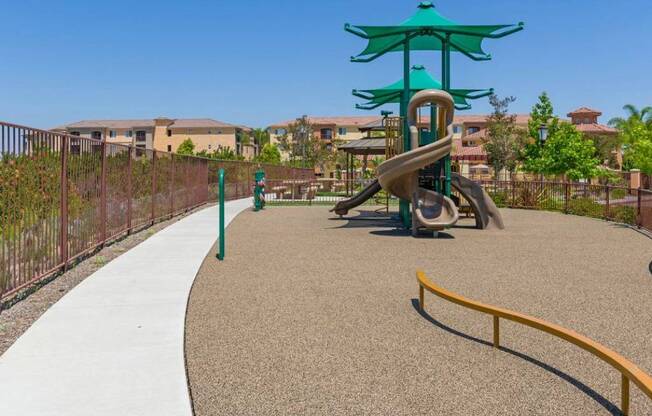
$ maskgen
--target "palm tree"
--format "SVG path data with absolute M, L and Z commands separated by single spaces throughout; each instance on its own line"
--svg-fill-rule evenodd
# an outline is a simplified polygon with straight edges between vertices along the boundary
M 640 110 L 632 104 L 628 104 L 623 107 L 624 111 L 629 114 L 627 118 L 617 117 L 610 120 L 608 124 L 622 131 L 626 130 L 634 125 L 641 123 L 645 124 L 648 127 L 652 128 L 652 106 L 647 106 Z
M 270 136 L 268 131 L 264 129 L 260 128 L 255 128 L 253 131 L 253 135 L 255 144 L 259 146 L 260 150 L 266 144 L 270 142 Z

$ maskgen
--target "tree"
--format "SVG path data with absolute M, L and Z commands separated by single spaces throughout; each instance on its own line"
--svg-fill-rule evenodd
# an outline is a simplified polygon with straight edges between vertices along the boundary
M 274 164 L 281 164 L 281 154 L 277 146 L 268 143 L 263 146 L 259 156 L 257 156 L 255 160 L 256 162 Z
M 508 97 L 501 99 L 496 95 L 492 95 L 489 100 L 494 112 L 487 118 L 487 136 L 483 144 L 484 149 L 488 157 L 488 162 L 494 167 L 494 174 L 497 179 L 503 168 L 512 173 L 517 169 L 518 159 L 520 144 L 519 136 L 520 132 L 516 125 L 516 115 L 508 115 L 509 104 L 515 101 L 515 97 Z
M 609 124 L 615 127 L 619 130 L 619 138 L 623 144 L 624 152 L 624 166 L 630 169 L 636 168 L 648 174 L 652 174 L 652 107 L 646 107 L 639 111 L 635 106 L 628 104 L 623 107 L 627 114 L 626 118 L 617 117 L 609 121 Z
M 266 144 L 270 143 L 270 135 L 268 131 L 264 129 L 258 128 L 257 128 L 253 130 L 253 136 L 255 144 L 259 146 L 262 149 Z
M 177 154 L 184 155 L 193 155 L 194 153 L 195 145 L 191 139 L 189 138 L 188 138 L 182 142 L 177 149 Z
M 558 118 L 554 116 L 554 107 L 546 92 L 543 92 L 539 97 L 539 101 L 533 107 L 530 114 L 530 119 L 528 122 L 528 128 L 527 137 L 518 157 L 523 162 L 523 167 L 527 172 L 538 173 L 543 173 L 541 163 L 543 145 L 540 143 L 539 130 L 543 127 L 547 128 L 549 136 L 555 134 L 558 127 L 559 122 Z
M 319 166 L 323 171 L 326 165 L 334 163 L 337 154 L 333 150 L 341 142 L 334 138 L 329 142 L 318 137 L 314 133 L 314 128 L 308 117 L 304 115 L 289 125 L 287 131 L 279 140 L 279 144 L 282 150 L 288 152 L 290 156 L 289 164 L 292 166 L 297 166 L 313 168 Z
M 544 146 L 542 148 L 541 155 L 538 165 L 541 173 L 548 175 L 566 175 L 570 180 L 589 179 L 595 177 L 598 173 L 598 161 L 595 157 L 595 148 L 592 141 L 585 138 L 582 133 L 577 131 L 575 127 L 569 123 L 564 122 L 559 124 L 557 129 L 547 139 Z

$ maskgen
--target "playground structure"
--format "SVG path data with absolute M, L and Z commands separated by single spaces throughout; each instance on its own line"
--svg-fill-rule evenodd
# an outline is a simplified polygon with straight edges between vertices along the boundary
M 351 199 L 339 202 L 332 210 L 339 215 L 346 215 L 349 210 L 365 202 L 381 189 L 387 190 L 400 198 L 399 215 L 404 226 L 413 228 L 414 235 L 418 226 L 439 230 L 452 226 L 457 220 L 457 206 L 452 201 L 451 188 L 455 187 L 468 202 L 475 215 L 477 228 L 486 228 L 494 223 L 499 228 L 504 227 L 498 211 L 483 190 L 452 171 L 450 154 L 452 133 L 446 130 L 452 120 L 453 108 L 464 109 L 471 108 L 466 99 L 475 99 L 492 94 L 494 90 L 460 90 L 451 88 L 451 52 L 458 52 L 475 61 L 491 60 L 491 56 L 482 50 L 482 43 L 485 38 L 498 39 L 522 30 L 525 25 L 460 25 L 440 15 L 431 2 L 424 1 L 420 3 L 416 14 L 397 26 L 359 26 L 345 25 L 345 30 L 368 41 L 367 47 L 358 56 L 350 58 L 352 62 L 368 63 L 390 52 L 403 52 L 403 80 L 389 86 L 374 90 L 353 90 L 355 96 L 369 100 L 367 104 L 357 106 L 362 109 L 374 109 L 386 103 L 400 102 L 400 116 L 396 121 L 403 126 L 397 142 L 402 142 L 402 148 L 389 148 L 390 140 L 386 142 L 388 146 L 388 163 L 394 155 L 397 160 L 379 168 L 379 178 L 384 175 L 385 179 L 378 183 L 372 183 Z M 412 50 L 427 51 L 441 51 L 442 77 L 440 83 L 428 75 L 422 66 L 411 67 L 410 56 Z M 418 108 L 425 104 L 430 104 L 430 131 L 419 131 L 414 124 Z M 426 99 L 411 105 L 413 96 L 424 90 L 441 90 L 448 93 L 445 99 L 440 96 L 433 103 Z M 441 106 L 448 108 L 448 115 L 439 110 Z M 426 148 L 416 153 L 409 153 L 420 147 Z M 408 174 L 407 167 L 413 168 L 412 172 Z

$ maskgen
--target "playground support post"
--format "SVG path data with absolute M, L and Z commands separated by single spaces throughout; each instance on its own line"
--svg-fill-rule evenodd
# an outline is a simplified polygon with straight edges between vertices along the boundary
M 217 254 L 217 258 L 221 261 L 224 260 L 225 250 L 225 172 L 223 168 L 220 168 L 218 172 L 218 182 L 219 218 L 219 250 Z
M 447 34 L 442 43 L 442 84 L 443 88 L 446 92 L 450 92 L 451 64 L 450 60 L 451 58 L 450 34 Z M 451 195 L 451 158 L 449 154 L 444 160 L 445 179 L 444 192 L 445 196 L 450 197 Z M 447 123 L 445 119 L 443 123 Z M 448 118 L 451 115 L 447 115 Z
M 403 45 L 404 71 L 404 83 L 400 109 L 400 115 L 403 119 L 403 152 L 411 151 L 409 125 L 407 118 L 407 111 L 410 99 L 410 36 L 406 33 Z M 411 223 L 409 201 L 400 200 L 399 205 L 399 212 L 402 222 L 405 227 L 409 227 Z

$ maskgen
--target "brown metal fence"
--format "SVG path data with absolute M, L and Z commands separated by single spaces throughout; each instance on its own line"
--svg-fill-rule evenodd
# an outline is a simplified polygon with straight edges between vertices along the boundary
M 498 206 L 505 207 L 558 211 L 570 214 L 605 219 L 640 227 L 652 232 L 652 191 L 644 189 L 634 189 L 626 187 L 580 183 L 554 182 L 480 181 L 482 185 L 495 201 Z
M 314 177 L 313 170 L 237 161 L 220 161 L 156 151 L 36 129 L 0 122 L 0 299 L 5 299 L 20 290 L 56 272 L 65 270 L 72 262 L 115 239 L 218 198 L 217 172 L 220 167 L 226 169 L 226 200 L 252 196 L 254 171 L 260 166 L 270 178 L 291 177 L 306 179 Z

